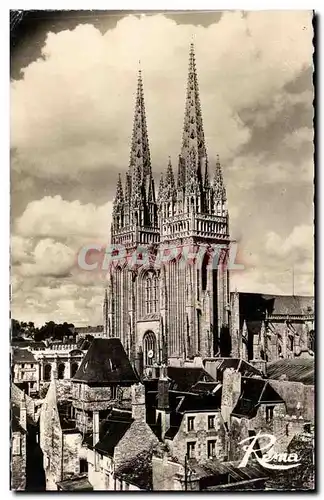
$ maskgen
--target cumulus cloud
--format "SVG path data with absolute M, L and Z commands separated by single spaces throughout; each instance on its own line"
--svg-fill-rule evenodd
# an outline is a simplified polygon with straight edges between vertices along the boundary
M 61 276 L 63 277 L 69 273 L 75 262 L 75 252 L 67 246 L 59 242 L 57 242 L 49 238 L 39 241 L 35 247 L 33 253 L 33 262 L 23 262 L 20 267 L 20 273 L 24 276 Z
M 63 238 L 67 239 L 71 237 L 82 239 L 98 238 L 107 239 L 110 234 L 110 230 L 112 203 L 108 202 L 104 205 L 99 207 L 93 204 L 82 205 L 78 200 L 70 202 L 63 199 L 60 195 L 53 197 L 45 197 L 40 200 L 36 200 L 29 203 L 24 212 L 17 220 L 15 224 L 15 229 L 17 234 L 29 237 L 40 237 Z
M 139 58 L 143 69 L 149 129 L 154 167 L 160 169 L 166 162 L 169 153 L 176 159 L 179 149 L 183 116 L 188 54 L 188 45 L 193 29 L 192 25 L 180 25 L 161 14 L 154 16 L 128 16 L 119 21 L 115 28 L 103 34 L 91 25 L 80 25 L 72 31 L 67 30 L 56 34 L 49 32 L 41 57 L 23 70 L 24 79 L 12 82 L 11 99 L 12 146 L 19 150 L 22 166 L 37 175 L 46 177 L 54 175 L 73 176 L 84 170 L 94 171 L 105 168 L 123 169 L 127 165 L 137 67 Z M 312 48 L 311 12 L 251 12 L 244 16 L 239 12 L 227 12 L 222 15 L 220 22 L 205 28 L 199 25 L 194 28 L 197 59 L 205 128 L 211 156 L 220 153 L 223 158 L 232 157 L 240 146 L 250 139 L 250 131 L 241 120 L 238 112 L 244 108 L 253 108 L 267 103 L 272 94 L 282 91 L 286 83 L 292 80 L 311 59 Z
M 41 324 L 49 319 L 85 324 L 101 324 L 101 309 L 105 277 L 99 273 L 82 271 L 76 265 L 76 253 L 81 246 L 90 242 L 109 243 L 112 198 L 118 171 L 125 171 L 128 166 L 138 63 L 141 59 L 153 171 L 156 175 L 164 169 L 170 154 L 175 165 L 180 151 L 188 61 L 188 45 L 194 32 L 198 75 L 205 133 L 211 168 L 217 153 L 221 156 L 229 201 L 231 235 L 239 239 L 240 257 L 246 269 L 232 272 L 231 289 L 269 293 L 291 293 L 291 265 L 296 265 L 295 293 L 312 293 L 313 278 L 312 237 L 313 142 L 311 109 L 313 97 L 311 74 L 313 47 L 312 12 L 300 11 L 235 12 L 223 12 L 220 21 L 206 26 L 178 23 L 162 14 L 141 17 L 129 15 L 118 21 L 114 28 L 100 31 L 90 24 L 79 25 L 74 29 L 47 34 L 41 57 L 24 68 L 22 79 L 11 81 L 11 134 L 14 207 L 13 233 L 11 246 L 12 262 L 13 315 L 19 319 L 32 319 Z M 301 75 L 307 73 L 306 86 L 298 91 Z

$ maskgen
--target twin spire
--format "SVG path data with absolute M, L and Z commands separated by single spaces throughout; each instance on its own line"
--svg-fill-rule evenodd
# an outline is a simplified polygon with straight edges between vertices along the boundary
M 132 224 L 132 210 L 143 210 L 143 214 L 137 214 L 136 221 L 141 220 L 146 226 L 157 227 L 157 220 L 154 214 L 164 201 L 171 202 L 190 196 L 194 196 L 201 199 L 194 204 L 203 213 L 214 213 L 213 206 L 216 200 L 226 203 L 226 193 L 219 158 L 217 158 L 215 173 L 213 179 L 209 180 L 208 162 L 203 125 L 195 58 L 194 46 L 192 42 L 190 47 L 184 123 L 181 152 L 179 156 L 177 177 L 175 180 L 170 157 L 168 162 L 165 175 L 161 177 L 158 194 L 158 199 L 156 204 L 147 127 L 142 76 L 141 68 L 138 73 L 137 87 L 129 166 L 124 189 L 120 175 L 118 179 L 113 209 L 117 222 L 116 226 Z M 145 212 L 151 213 L 153 219 L 147 216 Z

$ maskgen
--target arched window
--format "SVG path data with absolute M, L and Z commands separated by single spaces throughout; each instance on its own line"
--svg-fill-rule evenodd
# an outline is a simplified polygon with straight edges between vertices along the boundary
M 51 374 L 52 368 L 50 364 L 46 364 L 48 365 L 45 365 L 44 372 L 44 379 L 45 381 L 49 381 L 51 378 Z
M 58 379 L 64 379 L 65 366 L 64 363 L 60 363 L 58 366 Z
M 158 304 L 158 283 L 156 275 L 151 272 L 145 276 L 144 297 L 144 313 L 147 314 L 156 313 Z
M 155 334 L 151 331 L 149 331 L 144 334 L 143 341 L 143 352 L 144 364 L 145 366 L 149 366 L 153 364 L 153 362 L 156 357 L 156 343 Z
M 71 378 L 73 378 L 76 373 L 78 369 L 78 363 L 74 362 L 71 364 L 70 377 Z

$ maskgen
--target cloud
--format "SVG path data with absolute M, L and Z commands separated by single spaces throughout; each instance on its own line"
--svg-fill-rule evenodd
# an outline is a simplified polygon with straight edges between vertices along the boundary
M 95 171 L 106 169 L 124 170 L 127 165 L 136 82 L 136 68 L 140 58 L 143 71 L 149 129 L 154 169 L 159 170 L 166 164 L 169 153 L 176 160 L 179 151 L 183 117 L 189 41 L 193 30 L 192 25 L 180 25 L 161 14 L 153 16 L 127 16 L 118 22 L 115 28 L 103 34 L 91 25 L 80 25 L 72 31 L 67 30 L 54 34 L 49 32 L 41 57 L 23 70 L 24 78 L 11 84 L 11 116 L 12 144 L 19 152 L 21 168 L 38 176 L 52 176 L 73 177 L 84 171 Z M 241 109 L 266 105 L 271 95 L 278 93 L 284 103 L 288 94 L 283 90 L 286 83 L 294 79 L 305 66 L 310 64 L 313 49 L 312 40 L 311 12 L 251 12 L 244 16 L 239 12 L 225 12 L 218 23 L 208 27 L 196 26 L 194 30 L 198 69 L 205 128 L 211 158 L 220 153 L 223 158 L 233 157 L 238 148 L 250 140 L 250 131 L 238 114 Z
M 17 234 L 29 237 L 46 237 L 60 239 L 60 238 L 67 239 L 72 238 L 80 240 L 84 239 L 87 241 L 92 238 L 98 238 L 107 239 L 110 234 L 110 230 L 112 203 L 108 201 L 105 205 L 98 207 L 93 204 L 88 204 L 84 205 L 77 201 L 68 202 L 60 196 L 50 197 L 48 196 L 41 199 L 30 202 L 27 206 L 24 212 L 17 220 L 15 224 L 15 230 Z
M 179 24 L 162 14 L 137 16 L 128 15 L 117 22 L 114 28 L 100 31 L 90 24 L 47 35 L 41 57 L 26 67 L 20 80 L 11 82 L 11 123 L 13 216 L 12 261 L 13 315 L 19 319 L 33 319 L 40 324 L 50 319 L 86 324 L 100 324 L 105 277 L 97 273 L 82 271 L 75 264 L 76 253 L 84 243 L 109 243 L 112 202 L 118 171 L 125 171 L 128 167 L 138 63 L 141 59 L 153 172 L 157 176 L 165 167 L 170 154 L 175 168 L 181 144 L 189 44 L 193 32 L 195 37 L 196 59 L 205 132 L 211 171 L 217 152 L 221 157 L 228 192 L 231 234 L 239 239 L 240 255 L 246 266 L 245 271 L 232 273 L 232 289 L 237 284 L 240 290 L 270 293 L 291 293 L 291 265 L 296 265 L 295 293 L 312 293 L 313 239 L 311 235 L 313 186 L 312 81 L 311 77 L 313 46 L 312 13 L 304 11 L 231 12 L 222 13 L 218 22 L 207 25 Z
M 274 231 L 270 231 L 265 234 L 264 242 L 256 240 L 256 251 L 248 254 L 246 245 L 240 248 L 240 254 L 238 262 L 244 264 L 245 269 L 241 271 L 233 271 L 231 283 L 232 291 L 236 288 L 241 291 L 246 291 L 268 293 L 291 294 L 293 279 L 295 288 L 294 293 L 302 295 L 312 295 L 314 292 L 314 280 L 313 276 L 314 262 L 314 230 L 312 225 L 300 225 L 294 227 L 290 234 L 283 236 Z
M 33 262 L 23 262 L 20 266 L 20 274 L 27 277 L 30 276 L 55 276 L 64 277 L 69 273 L 75 262 L 75 252 L 67 246 L 59 242 L 55 242 L 53 239 L 48 238 L 39 241 L 35 247 L 33 253 Z

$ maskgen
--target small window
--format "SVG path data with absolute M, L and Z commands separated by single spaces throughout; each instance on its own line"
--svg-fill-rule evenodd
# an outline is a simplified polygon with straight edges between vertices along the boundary
M 208 418 L 208 427 L 209 431 L 210 429 L 214 429 L 215 427 L 215 416 L 213 415 L 209 415 Z
M 79 463 L 80 465 L 80 473 L 87 473 L 88 471 L 88 463 L 86 459 L 80 459 Z
M 266 422 L 271 422 L 273 420 L 274 406 L 266 406 Z
M 216 457 L 216 440 L 209 440 L 207 443 L 207 450 L 208 458 L 212 458 Z
M 188 458 L 194 458 L 195 456 L 195 452 L 196 442 L 188 442 L 187 445 L 187 454 Z
M 21 442 L 20 435 L 18 435 L 13 437 L 12 450 L 13 455 L 20 455 L 21 451 Z
M 193 431 L 194 429 L 194 423 L 195 417 L 188 417 L 187 425 L 188 431 Z
M 111 399 L 117 399 L 117 386 L 111 386 Z
M 21 368 L 25 368 L 25 363 L 22 363 L 21 366 Z
M 34 368 L 34 365 L 32 364 L 31 363 L 30 368 Z

